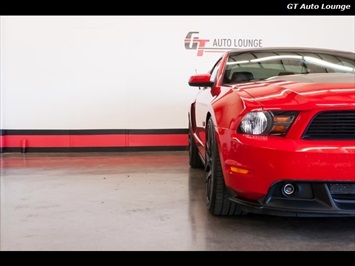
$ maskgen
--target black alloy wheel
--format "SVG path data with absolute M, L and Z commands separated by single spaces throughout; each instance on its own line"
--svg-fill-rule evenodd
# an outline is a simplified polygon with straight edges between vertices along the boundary
M 239 215 L 243 214 L 239 206 L 235 203 L 229 200 L 230 196 L 227 189 L 225 185 L 224 179 L 216 137 L 214 125 L 212 119 L 210 118 L 207 125 L 206 148 L 206 160 L 205 164 L 206 180 L 205 178 L 206 186 L 206 201 L 207 207 L 210 213 L 214 215 Z

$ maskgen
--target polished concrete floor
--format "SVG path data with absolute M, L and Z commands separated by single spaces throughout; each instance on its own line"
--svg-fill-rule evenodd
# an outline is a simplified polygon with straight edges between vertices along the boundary
M 1 154 L 1 243 L 0 250 L 5 251 L 174 251 L 355 251 L 355 218 L 287 218 L 249 214 L 241 217 L 214 217 L 207 212 L 204 201 L 204 175 L 202 170 L 190 169 L 188 165 L 188 155 L 186 151 L 171 152 L 75 153 L 21 154 L 7 153 Z

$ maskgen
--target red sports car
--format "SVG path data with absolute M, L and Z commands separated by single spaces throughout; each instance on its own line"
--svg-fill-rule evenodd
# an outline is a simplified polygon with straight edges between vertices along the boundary
M 304 48 L 256 48 L 225 52 L 208 73 L 190 76 L 189 86 L 199 87 L 199 91 L 189 110 L 189 163 L 192 168 L 204 168 L 206 187 L 206 202 L 208 210 L 215 215 L 241 215 L 249 212 L 282 216 L 355 216 L 355 53 L 351 52 L 326 49 Z

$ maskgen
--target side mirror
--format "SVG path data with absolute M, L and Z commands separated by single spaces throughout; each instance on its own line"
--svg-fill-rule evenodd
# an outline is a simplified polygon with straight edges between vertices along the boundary
M 199 75 L 195 75 L 191 76 L 188 82 L 189 85 L 195 87 L 209 87 L 213 86 L 214 82 L 211 82 L 211 75 L 209 74 L 197 74 Z

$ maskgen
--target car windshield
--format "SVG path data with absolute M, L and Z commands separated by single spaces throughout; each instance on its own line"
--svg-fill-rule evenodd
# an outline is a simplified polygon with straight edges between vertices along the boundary
M 229 84 L 249 81 L 254 80 L 264 80 L 274 76 L 300 74 L 321 73 L 355 73 L 355 65 L 354 54 L 349 53 L 344 55 L 338 53 L 308 52 L 304 51 L 274 51 L 262 52 L 258 51 L 238 53 L 233 53 L 229 56 L 224 76 L 224 83 Z

